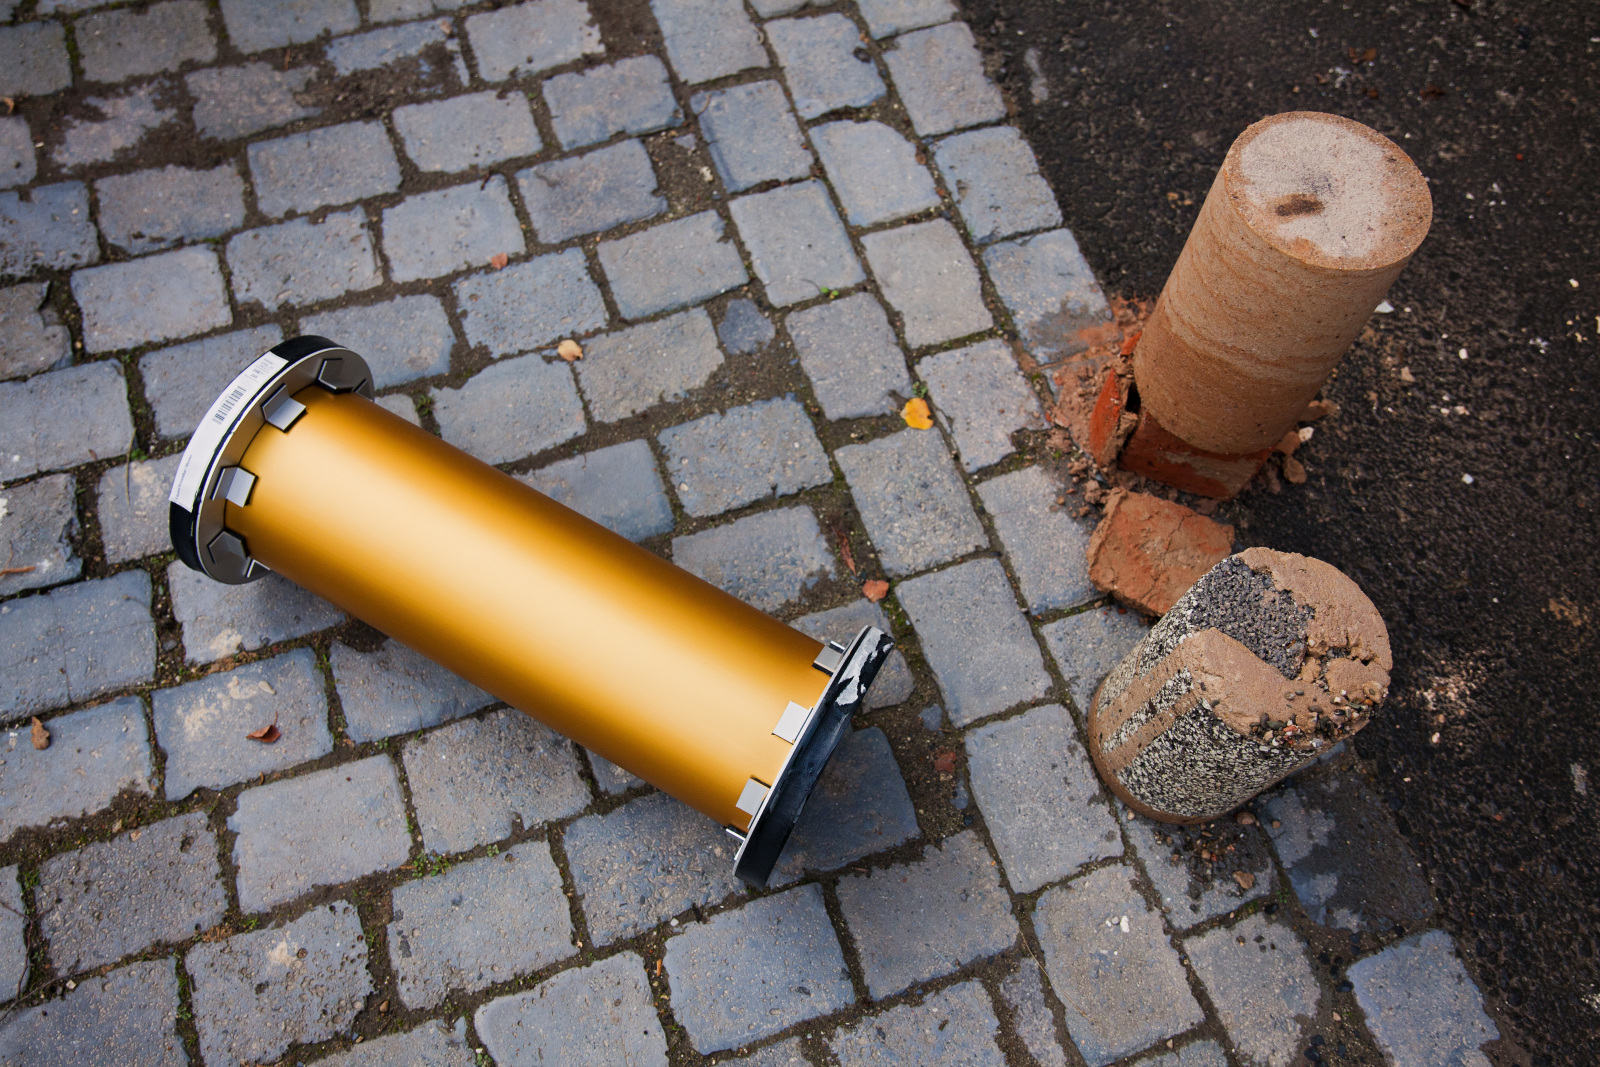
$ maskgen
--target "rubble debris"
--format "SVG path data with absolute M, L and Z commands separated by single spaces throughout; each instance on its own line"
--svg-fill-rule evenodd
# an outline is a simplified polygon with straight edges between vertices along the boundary
M 1177 503 L 1146 494 L 1119 488 L 1111 490 L 1106 500 L 1104 516 L 1091 537 L 1087 553 L 1090 578 L 1094 585 L 1125 603 L 1151 614 L 1162 615 L 1198 580 L 1232 552 L 1235 531 Z

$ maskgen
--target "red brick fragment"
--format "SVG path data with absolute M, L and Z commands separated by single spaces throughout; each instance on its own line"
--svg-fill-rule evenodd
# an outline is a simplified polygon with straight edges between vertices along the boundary
M 1121 450 L 1120 463 L 1127 470 L 1186 492 L 1217 499 L 1230 499 L 1247 485 L 1271 453 L 1271 448 L 1245 455 L 1233 455 L 1210 452 L 1187 443 L 1166 430 L 1147 409 L 1139 414 L 1137 427 Z
M 1232 553 L 1234 527 L 1217 523 L 1181 505 L 1151 495 L 1116 489 L 1109 494 L 1101 522 L 1093 534 L 1087 551 L 1090 578 L 1096 587 L 1139 609 L 1154 615 L 1164 614 L 1200 577 Z

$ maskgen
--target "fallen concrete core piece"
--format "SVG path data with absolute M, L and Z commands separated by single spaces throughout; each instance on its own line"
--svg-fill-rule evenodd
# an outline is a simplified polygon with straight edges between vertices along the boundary
M 1102 683 L 1089 713 L 1089 748 L 1098 772 L 1113 792 L 1138 813 L 1163 821 L 1179 823 L 1209 821 L 1239 806 L 1362 728 L 1387 693 L 1392 660 L 1386 626 L 1373 604 L 1352 580 L 1329 564 L 1301 555 L 1254 547 L 1222 561 L 1197 581 Z
M 1086 553 L 1092 584 L 1125 603 L 1152 615 L 1164 615 L 1192 585 L 1233 551 L 1234 528 L 1213 521 L 1182 505 L 1147 494 L 1114 488 L 1106 499 L 1103 518 L 1093 533 Z

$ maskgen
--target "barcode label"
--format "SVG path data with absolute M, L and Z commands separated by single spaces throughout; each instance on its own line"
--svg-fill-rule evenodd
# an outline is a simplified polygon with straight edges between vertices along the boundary
M 227 434 L 236 412 L 255 398 L 288 361 L 270 353 L 261 356 L 235 378 L 226 391 L 213 404 L 195 431 L 183 454 L 168 500 L 192 512 L 196 509 L 208 465 L 215 451 Z

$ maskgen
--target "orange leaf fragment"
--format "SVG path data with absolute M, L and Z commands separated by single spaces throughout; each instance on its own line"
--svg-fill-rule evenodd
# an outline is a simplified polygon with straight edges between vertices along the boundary
M 902 417 L 909 427 L 919 429 L 930 429 L 933 425 L 930 407 L 925 400 L 919 397 L 913 397 L 904 406 L 901 412 Z
M 490 266 L 497 270 L 505 268 L 509 262 L 509 258 L 508 254 L 501 252 L 490 257 L 489 262 Z
M 280 739 L 281 734 L 277 725 L 278 717 L 275 713 L 273 722 L 264 727 L 246 735 L 247 739 L 254 740 L 266 744 L 271 744 Z
M 560 358 L 568 362 L 577 361 L 583 357 L 582 347 L 574 340 L 569 338 L 561 341 L 557 348 L 557 353 Z
M 953 751 L 940 752 L 934 757 L 933 764 L 935 771 L 942 773 L 953 773 L 955 769 L 956 755 Z
M 864 582 L 862 586 L 863 595 L 870 601 L 874 603 L 882 601 L 886 596 L 889 590 L 889 583 L 883 580 L 875 579 Z
M 37 716 L 31 718 L 31 738 L 33 746 L 36 750 L 43 750 L 48 748 L 51 742 L 51 736 L 48 730 Z

